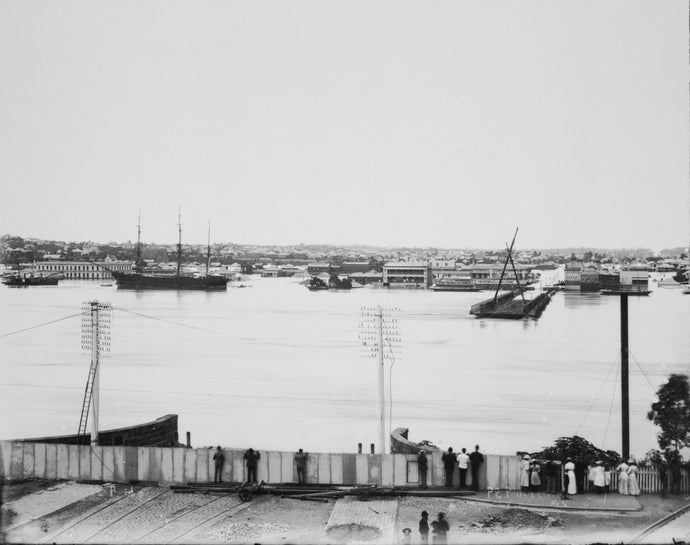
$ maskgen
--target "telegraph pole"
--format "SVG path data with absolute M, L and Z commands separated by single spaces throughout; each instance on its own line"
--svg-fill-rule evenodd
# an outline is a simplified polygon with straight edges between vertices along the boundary
M 87 424 L 90 419 L 91 425 L 91 445 L 98 445 L 99 415 L 99 393 L 100 357 L 101 351 L 110 351 L 110 327 L 111 305 L 107 303 L 100 303 L 96 300 L 83 304 L 82 321 L 82 349 L 90 351 L 91 363 L 87 380 L 83 402 L 78 433 L 80 437 L 85 435 Z
M 361 311 L 360 330 L 359 337 L 365 350 L 365 355 L 373 358 L 377 361 L 378 389 L 378 412 L 380 453 L 386 453 L 386 426 L 384 363 L 387 359 L 394 361 L 394 354 L 393 345 L 398 346 L 401 341 L 397 324 L 397 319 L 391 316 L 392 312 L 397 312 L 398 308 L 383 308 L 379 304 L 375 307 L 362 307 Z M 385 351 L 388 344 L 389 351 Z
M 620 298 L 621 334 L 621 403 L 622 425 L 622 455 L 624 460 L 629 459 L 629 443 L 630 439 L 629 430 L 629 361 L 628 332 L 628 295 L 621 293 Z

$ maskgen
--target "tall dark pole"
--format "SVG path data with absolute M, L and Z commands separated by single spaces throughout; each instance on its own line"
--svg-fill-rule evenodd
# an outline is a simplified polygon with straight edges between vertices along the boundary
M 620 294 L 621 324 L 621 403 L 622 425 L 622 455 L 625 461 L 629 458 L 629 394 L 628 381 L 629 377 L 628 366 L 628 294 Z

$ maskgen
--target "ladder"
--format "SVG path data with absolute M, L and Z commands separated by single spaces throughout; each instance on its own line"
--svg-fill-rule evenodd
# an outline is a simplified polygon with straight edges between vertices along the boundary
M 96 374 L 98 363 L 98 359 L 92 360 L 86 385 L 80 420 L 78 433 L 78 437 L 84 437 L 86 434 L 86 430 L 93 389 L 93 386 Z

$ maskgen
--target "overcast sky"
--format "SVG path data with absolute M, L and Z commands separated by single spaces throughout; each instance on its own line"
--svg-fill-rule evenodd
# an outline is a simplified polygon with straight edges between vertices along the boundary
M 143 241 L 175 242 L 178 205 L 182 207 L 183 241 L 204 243 L 209 219 L 214 241 L 287 244 L 328 242 L 455 247 L 501 247 L 519 225 L 518 247 L 664 247 L 687 245 L 690 238 L 688 12 L 687 1 L 558 1 L 352 2 L 280 1 L 0 1 L 0 232 L 54 239 L 106 241 L 136 239 L 137 212 L 141 208 Z

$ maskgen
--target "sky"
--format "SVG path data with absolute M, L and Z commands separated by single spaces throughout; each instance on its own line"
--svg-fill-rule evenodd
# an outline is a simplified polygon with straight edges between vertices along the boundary
M 205 243 L 210 220 L 212 241 L 258 244 L 316 243 L 501 248 L 519 226 L 518 246 L 536 248 L 581 246 L 666 248 L 687 245 L 690 236 L 688 4 L 685 0 L 615 1 L 290 1 L 121 1 L 1 0 L 0 15 L 0 233 L 59 240 L 134 241 L 140 210 L 143 242 L 176 242 L 179 206 L 185 243 Z

